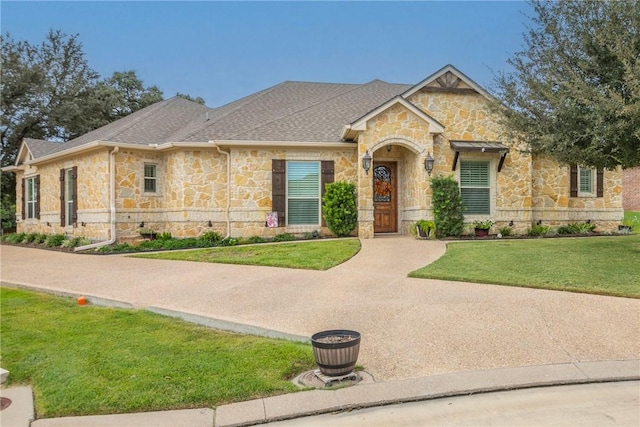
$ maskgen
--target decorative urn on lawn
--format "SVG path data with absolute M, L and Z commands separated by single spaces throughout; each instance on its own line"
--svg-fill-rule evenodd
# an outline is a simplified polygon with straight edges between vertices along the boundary
M 311 338 L 314 356 L 321 373 L 329 377 L 334 377 L 345 376 L 352 373 L 355 367 L 359 351 L 361 336 L 359 332 L 348 330 L 328 330 L 314 334 Z

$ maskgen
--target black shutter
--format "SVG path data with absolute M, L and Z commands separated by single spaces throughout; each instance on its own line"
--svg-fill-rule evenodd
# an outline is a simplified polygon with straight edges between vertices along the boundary
M 597 172 L 597 197 L 603 197 L 604 189 L 604 184 L 603 169 L 598 169 Z
M 41 191 L 40 190 L 40 177 L 38 174 L 35 178 L 35 188 L 36 196 L 35 215 L 36 219 L 40 219 L 40 199 L 41 201 L 40 195 Z
M 66 226 L 65 217 L 65 169 L 60 169 L 60 204 L 61 208 L 60 213 L 60 222 L 62 227 Z
M 24 177 L 22 180 L 22 200 L 21 206 L 22 208 L 21 217 L 24 221 L 26 218 L 26 197 L 27 199 L 26 190 L 26 180 Z
M 321 161 L 321 197 L 323 198 L 325 191 L 325 185 L 329 183 L 334 183 L 334 161 L 330 160 L 331 161 Z M 326 227 L 326 222 L 322 214 L 322 221 L 321 225 Z M 323 204 L 320 205 L 323 206 Z
M 570 197 L 578 197 L 578 170 L 577 165 L 571 165 L 570 168 Z
M 77 188 L 78 188 L 77 181 L 78 181 L 77 176 L 77 166 L 74 166 L 72 170 L 72 177 L 73 181 L 72 182 L 73 187 L 72 204 L 72 221 L 74 226 L 77 226 L 78 199 Z
M 278 220 L 278 227 L 284 227 L 286 218 L 286 160 L 272 159 L 272 211 L 277 212 Z

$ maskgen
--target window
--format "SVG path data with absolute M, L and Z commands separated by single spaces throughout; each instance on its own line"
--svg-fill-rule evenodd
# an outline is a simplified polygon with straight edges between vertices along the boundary
M 38 204 L 39 196 L 39 177 L 37 176 L 25 178 L 24 182 L 23 193 L 24 198 L 23 213 L 23 218 L 28 219 L 39 219 L 39 202 Z
M 464 206 L 464 214 L 475 215 L 486 215 L 490 214 L 490 162 L 476 161 L 460 161 L 460 186 L 462 198 Z
M 595 169 L 586 168 L 578 167 L 578 196 L 582 197 L 589 196 L 593 196 L 595 187 L 594 183 Z
M 60 190 L 61 210 L 60 214 L 61 226 L 73 226 L 77 221 L 77 167 L 72 167 L 72 168 L 60 170 L 60 179 L 61 185 Z
M 601 169 L 588 168 L 575 165 L 570 165 L 570 197 L 604 197 L 604 171 Z
M 319 162 L 295 162 L 289 161 L 287 164 L 287 225 L 318 225 L 320 221 L 320 166 Z
M 157 165 L 153 164 L 144 164 L 144 193 L 157 193 Z

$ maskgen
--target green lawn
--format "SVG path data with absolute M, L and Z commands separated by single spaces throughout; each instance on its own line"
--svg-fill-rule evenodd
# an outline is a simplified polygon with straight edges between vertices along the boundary
M 273 244 L 262 244 L 212 248 L 173 252 L 134 255 L 134 257 L 204 262 L 268 266 L 318 270 L 327 270 L 350 259 L 360 250 L 361 245 L 359 239 L 338 239 L 334 240 L 297 242 Z
M 559 290 L 628 297 L 640 298 L 640 234 L 614 237 L 596 237 L 457 242 L 449 243 L 445 255 L 430 265 L 410 273 L 410 277 L 439 279 Z
M 0 332 L 2 367 L 10 371 L 9 385 L 30 384 L 34 389 L 37 418 L 98 414 L 102 414 L 217 406 L 226 403 L 291 392 L 299 389 L 288 380 L 301 373 L 314 367 L 311 345 L 217 331 L 144 311 L 128 310 L 78 305 L 71 299 L 0 287 L 2 322 Z
M 635 234 L 640 234 L 640 212 L 630 211 L 625 211 L 624 217 L 625 225 L 628 221 L 633 227 L 632 233 Z

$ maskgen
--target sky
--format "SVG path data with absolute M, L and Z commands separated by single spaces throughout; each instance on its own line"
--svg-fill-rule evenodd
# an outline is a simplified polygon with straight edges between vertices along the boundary
M 365 83 L 374 79 L 395 83 L 415 84 L 450 63 L 480 85 L 490 88 L 496 73 L 511 71 L 506 59 L 524 48 L 523 34 L 529 24 L 530 6 L 523 1 L 321 1 L 252 2 L 246 1 L 140 1 L 136 2 L 94 1 L 4 1 L 0 1 L 0 22 L 2 35 L 8 33 L 16 40 L 25 40 L 35 44 L 41 43 L 50 29 L 79 35 L 89 66 L 103 77 L 109 77 L 116 71 L 134 70 L 146 86 L 158 85 L 167 99 L 178 92 L 204 98 L 207 106 L 217 107 L 285 81 L 303 81 L 341 83 Z

